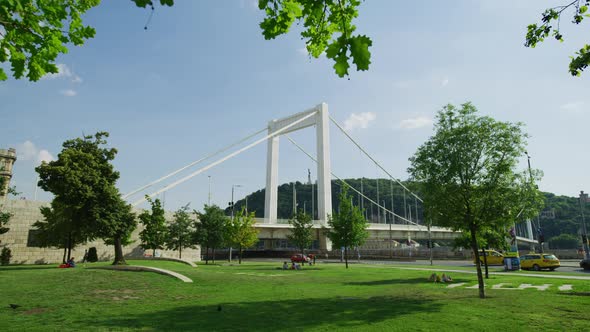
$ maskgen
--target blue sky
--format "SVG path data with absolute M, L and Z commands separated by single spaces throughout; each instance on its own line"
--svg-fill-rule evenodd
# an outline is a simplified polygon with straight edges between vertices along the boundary
M 482 113 L 503 121 L 525 122 L 532 165 L 546 173 L 539 189 L 573 197 L 581 190 L 590 191 L 588 132 L 590 120 L 589 71 L 580 78 L 572 78 L 567 71 L 569 56 L 585 42 L 587 27 L 563 23 L 565 42 L 561 44 L 550 40 L 533 50 L 523 47 L 527 24 L 538 21 L 541 12 L 560 1 L 501 1 L 399 2 L 381 0 L 363 1 L 356 24 L 359 32 L 373 38 L 372 63 L 369 72 L 352 72 L 349 80 L 336 77 L 330 60 L 308 58 L 298 30 L 272 41 L 265 41 L 258 26 L 263 16 L 252 0 L 180 1 L 172 8 L 157 7 L 147 32 L 143 28 L 150 11 L 136 8 L 130 1 L 107 0 L 87 14 L 84 21 L 97 29 L 97 35 L 82 47 L 71 47 L 69 53 L 58 58 L 61 74 L 35 83 L 11 80 L 0 84 L 0 148 L 16 147 L 20 156 L 15 166 L 13 182 L 26 198 L 34 198 L 35 167 L 40 160 L 57 156 L 64 140 L 102 130 L 110 132 L 109 143 L 120 151 L 114 163 L 121 174 L 119 186 L 123 194 L 265 127 L 269 120 L 287 116 L 326 101 L 334 118 L 348 125 L 351 134 L 397 178 L 407 178 L 408 159 L 432 133 L 431 121 L 444 104 L 472 101 Z M 267 145 L 262 144 L 166 193 L 166 209 L 174 209 L 189 202 L 199 210 L 207 200 L 209 175 L 212 180 L 213 202 L 225 207 L 230 199 L 232 184 L 242 184 L 235 193 L 237 198 L 264 187 Z M 385 177 L 331 126 L 333 172 L 342 177 Z M 285 139 L 281 140 L 279 182 L 306 181 L 308 167 L 315 174 L 315 164 Z M 310 128 L 290 136 L 313 153 L 315 131 Z M 49 200 L 49 194 L 38 192 L 39 200 Z

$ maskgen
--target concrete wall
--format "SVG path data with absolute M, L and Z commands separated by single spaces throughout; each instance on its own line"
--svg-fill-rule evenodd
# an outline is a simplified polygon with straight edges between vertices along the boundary
M 2 209 L 9 212 L 13 215 L 6 227 L 11 228 L 7 233 L 0 235 L 0 247 L 8 246 L 12 252 L 11 264 L 33 264 L 62 263 L 63 249 L 51 248 L 43 248 L 28 246 L 29 232 L 32 228 L 33 223 L 39 220 L 43 220 L 43 216 L 40 212 L 40 207 L 49 205 L 49 203 L 26 200 L 7 200 Z M 114 247 L 106 245 L 102 240 L 98 240 L 76 247 L 71 254 L 76 258 L 76 261 L 80 261 L 84 255 L 85 248 L 96 247 L 99 260 L 110 260 L 114 258 Z M 141 257 L 144 255 L 144 251 L 140 246 L 139 233 L 143 227 L 139 224 L 137 229 L 133 232 L 132 236 L 133 244 L 123 247 L 123 252 L 126 258 Z M 183 249 L 182 258 L 192 261 L 200 261 L 200 248 L 196 249 Z M 178 258 L 178 251 L 162 250 L 162 257 L 169 257 Z M 166 214 L 167 221 L 172 219 L 172 212 Z M 141 211 L 137 209 L 136 213 L 139 214 Z M 147 252 L 151 255 L 151 249 Z

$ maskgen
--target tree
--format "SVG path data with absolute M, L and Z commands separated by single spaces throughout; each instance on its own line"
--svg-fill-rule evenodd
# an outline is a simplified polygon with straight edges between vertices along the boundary
M 293 227 L 291 230 L 291 234 L 287 235 L 287 239 L 291 242 L 295 244 L 300 250 L 302 255 L 304 254 L 304 249 L 309 247 L 311 245 L 313 238 L 313 224 L 310 215 L 306 214 L 301 208 L 297 213 L 289 222 Z
M 124 201 L 115 185 L 119 175 L 111 163 L 117 152 L 115 148 L 106 148 L 108 133 L 104 132 L 99 132 L 92 136 L 87 136 L 65 141 L 62 150 L 59 154 L 57 160 L 42 164 L 36 168 L 40 178 L 38 185 L 44 190 L 55 194 L 51 207 L 59 206 L 60 212 L 65 215 L 73 230 L 83 238 L 90 240 L 100 238 L 114 245 L 115 255 L 113 264 L 125 264 L 122 249 L 123 241 L 128 238 L 136 226 L 135 216 L 131 211 L 131 206 Z
M 553 249 L 575 249 L 581 247 L 581 242 L 579 237 L 574 235 L 568 234 L 561 234 L 558 236 L 552 237 L 549 241 L 549 247 Z
M 79 228 L 68 215 L 68 210 L 63 206 L 61 206 L 59 201 L 53 201 L 50 207 L 41 207 L 41 213 L 44 217 L 44 221 L 36 221 L 33 225 L 37 230 L 36 238 L 40 246 L 45 247 L 56 247 L 64 249 L 62 260 L 65 264 L 71 257 L 71 252 L 77 245 L 85 243 L 87 238 L 82 233 Z
M 9 228 L 5 227 L 6 225 L 9 221 L 12 216 L 12 214 L 3 210 L 3 204 L 0 204 L 0 235 L 6 233 L 10 230 Z M 4 189 L 6 185 L 7 179 L 2 176 L 0 176 L 0 200 L 3 200 L 4 193 Z M 0 167 L 0 171 L 4 170 L 4 167 Z
M 243 207 L 227 225 L 226 232 L 226 242 L 239 248 L 239 264 L 241 264 L 244 248 L 249 248 L 258 242 L 258 230 L 254 226 L 254 213 L 247 213 Z
M 144 225 L 144 229 L 140 233 L 141 247 L 145 249 L 153 249 L 152 257 L 155 257 L 155 249 L 163 249 L 166 242 L 168 228 L 167 227 L 165 217 L 165 212 L 159 199 L 152 200 L 146 195 L 146 199 L 151 206 L 151 212 L 146 210 L 139 215 L 140 222 Z
M 421 185 L 426 217 L 432 219 L 434 224 L 467 233 L 470 239 L 470 246 L 475 257 L 479 284 L 479 296 L 485 298 L 483 279 L 478 251 L 479 246 L 478 238 L 487 232 L 498 234 L 514 223 L 516 217 L 526 218 L 538 212 L 539 208 L 536 201 L 529 201 L 531 196 L 523 193 L 534 193 L 537 198 L 540 194 L 531 181 L 527 181 L 526 173 L 516 173 L 515 169 L 519 157 L 523 155 L 527 136 L 522 130 L 522 124 L 518 123 L 500 122 L 485 116 L 478 116 L 476 108 L 470 103 L 464 103 L 459 109 L 452 105 L 447 105 L 438 113 L 434 136 L 424 143 L 410 160 L 411 165 L 408 170 L 413 179 Z
M 173 220 L 168 226 L 166 245 L 168 249 L 179 251 L 179 258 L 182 258 L 182 248 L 192 248 L 193 246 L 191 242 L 194 230 L 191 228 L 192 221 L 188 212 L 190 203 L 180 208 L 174 213 Z
M 338 212 L 334 212 L 333 216 L 329 216 L 328 224 L 331 228 L 327 233 L 328 238 L 332 241 L 333 246 L 338 247 L 343 247 L 345 252 L 344 255 L 346 268 L 348 268 L 348 250 L 352 247 L 361 246 L 365 241 L 369 235 L 367 229 L 368 223 L 359 207 L 352 204 L 352 199 L 348 192 L 348 186 L 344 185 L 339 196 L 340 202 Z
M 588 13 L 588 8 L 590 4 L 590 0 L 575 0 L 563 5 L 547 9 L 542 15 L 541 24 L 529 24 L 527 32 L 525 46 L 533 48 L 539 43 L 543 42 L 550 34 L 558 41 L 563 42 L 564 40 L 560 28 L 560 21 L 563 14 L 570 10 L 573 23 L 577 25 L 581 23 L 586 18 L 590 17 Z M 569 71 L 572 76 L 580 76 L 582 71 L 590 64 L 590 44 L 585 44 L 571 59 L 569 66 Z
M 224 234 L 229 220 L 222 209 L 216 205 L 204 205 L 204 213 L 198 213 L 198 221 L 195 222 L 194 242 L 201 245 L 201 249 L 205 246 L 205 258 L 206 264 L 208 264 L 209 256 L 209 249 L 212 249 L 212 260 L 215 265 L 215 250 L 223 245 L 224 241 Z
M 59 69 L 55 62 L 59 53 L 68 53 L 68 43 L 77 46 L 83 45 L 86 40 L 94 37 L 96 31 L 93 27 L 85 26 L 81 16 L 90 9 L 99 5 L 100 0 L 18 0 L 18 1 L 0 1 L 0 51 L 0 63 L 10 62 L 13 76 L 18 79 L 26 76 L 31 81 L 36 81 L 48 73 L 58 73 Z M 356 28 L 351 21 L 358 16 L 359 0 L 320 0 L 316 1 L 300 0 L 259 0 L 259 8 L 265 12 L 266 17 L 260 24 L 264 39 L 273 39 L 282 34 L 287 33 L 294 22 L 302 22 L 304 29 L 301 33 L 310 55 L 317 58 L 323 53 L 335 62 L 334 69 L 341 78 L 348 73 L 350 59 L 356 66 L 357 70 L 367 70 L 370 63 L 370 53 L 368 48 L 372 45 L 371 39 L 363 35 L 352 35 Z M 150 7 L 153 12 L 156 1 L 148 0 L 130 0 L 142 8 Z M 162 6 L 172 6 L 175 0 L 158 0 Z M 0 66 L 0 81 L 8 79 L 6 72 Z

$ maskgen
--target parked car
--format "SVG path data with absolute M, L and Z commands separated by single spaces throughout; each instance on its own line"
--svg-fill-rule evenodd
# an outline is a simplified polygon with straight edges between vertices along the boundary
M 490 265 L 503 265 L 504 263 L 504 255 L 494 250 L 485 250 L 485 254 L 487 258 L 487 264 Z M 482 251 L 479 251 L 479 255 L 482 266 L 484 263 L 484 255 Z M 476 263 L 474 258 L 474 264 Z
M 559 267 L 560 267 L 560 261 L 555 255 L 546 253 L 530 253 L 520 257 L 521 269 L 526 270 L 532 269 L 536 271 L 543 269 L 548 269 L 552 271 Z
M 292 256 L 291 257 L 291 262 L 304 263 L 306 263 L 310 261 L 310 259 L 309 257 L 302 254 L 297 254 Z
M 590 270 L 590 259 L 585 259 L 581 260 L 579 264 L 581 268 L 583 268 L 585 270 Z

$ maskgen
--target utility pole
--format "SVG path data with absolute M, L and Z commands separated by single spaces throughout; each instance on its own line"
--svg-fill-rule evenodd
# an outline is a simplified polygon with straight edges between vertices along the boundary
M 232 184 L 231 204 L 231 219 L 233 223 L 234 217 L 234 211 L 235 207 L 234 200 L 234 191 L 235 187 L 242 187 L 242 185 L 238 184 Z M 231 262 L 232 256 L 232 249 L 233 249 L 230 245 L 229 256 L 229 262 Z
M 537 240 L 539 245 L 540 251 L 540 253 L 543 253 L 543 244 L 544 236 L 543 236 L 539 218 L 537 216 Z M 530 161 L 531 157 L 529 156 L 527 151 L 525 151 L 525 153 L 527 157 L 528 169 L 530 181 L 531 184 L 533 184 L 533 180 Z
M 377 206 L 380 201 L 379 194 L 379 178 L 376 179 L 377 189 L 376 187 L 377 201 L 376 199 L 377 204 Z M 381 215 L 380 217 L 381 208 L 379 207 L 377 207 L 377 223 L 381 223 Z
M 588 200 L 588 194 L 581 190 L 579 198 L 582 220 L 582 233 L 583 231 L 582 238 L 583 246 L 585 254 L 585 259 L 590 259 L 590 253 L 588 243 L 588 238 L 584 212 L 585 208 L 585 204 Z
M 208 179 L 208 184 L 209 188 L 208 193 L 208 206 L 212 205 L 211 204 L 211 177 L 209 174 Z
M 291 215 L 295 216 L 297 213 L 297 209 L 296 211 L 297 206 L 296 199 L 296 182 L 294 182 L 292 183 L 293 193 L 293 214 Z

